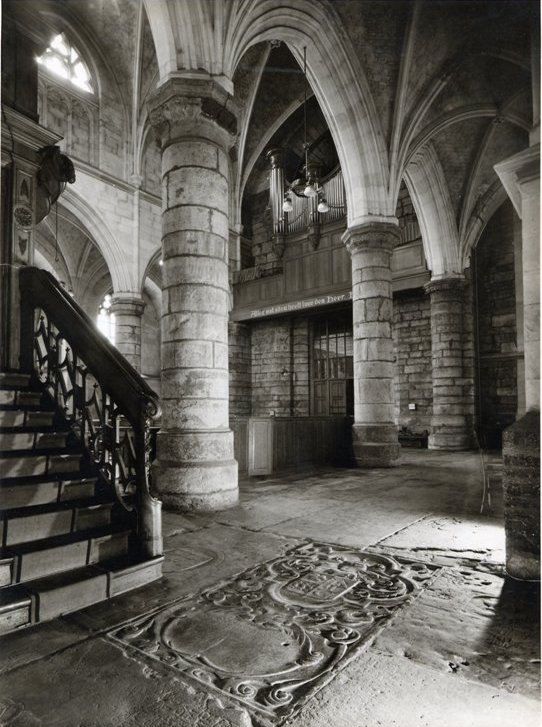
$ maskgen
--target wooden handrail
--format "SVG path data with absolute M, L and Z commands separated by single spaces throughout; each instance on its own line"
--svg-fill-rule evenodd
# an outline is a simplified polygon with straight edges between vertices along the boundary
M 92 320 L 48 271 L 29 266 L 20 268 L 19 277 L 22 309 L 28 312 L 38 307 L 43 309 L 75 351 L 81 356 L 92 375 L 99 381 L 102 388 L 116 400 L 123 414 L 134 427 L 139 426 L 143 407 L 148 418 L 156 418 L 160 412 L 159 397 L 147 384 L 141 376 L 110 342 L 107 338 L 100 333 Z M 32 336 L 25 335 L 21 342 L 22 358 L 22 369 L 31 372 L 33 351 Z M 30 325 L 33 329 L 33 321 L 23 321 L 23 330 Z

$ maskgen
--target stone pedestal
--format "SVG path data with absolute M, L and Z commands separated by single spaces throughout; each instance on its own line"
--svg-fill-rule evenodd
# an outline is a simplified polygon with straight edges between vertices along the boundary
M 433 403 L 433 412 L 428 445 L 430 449 L 439 449 L 452 451 L 468 449 L 473 446 L 473 421 L 472 398 L 473 385 L 471 366 L 466 372 L 464 363 L 465 330 L 463 298 L 465 294 L 466 281 L 462 278 L 435 279 L 426 285 L 426 291 L 430 294 L 431 306 L 432 381 Z
M 390 467 L 398 459 L 400 452 L 394 415 L 394 360 L 392 334 L 392 283 L 391 260 L 393 249 L 399 238 L 399 230 L 395 224 L 382 222 L 370 222 L 347 230 L 342 238 L 352 258 L 353 304 L 354 409 L 353 442 L 354 455 L 357 465 L 364 467 Z
M 160 87 L 151 101 L 151 119 L 162 148 L 162 349 L 161 366 L 162 424 L 157 440 L 157 489 L 166 508 L 183 510 L 214 510 L 234 505 L 238 501 L 237 465 L 233 455 L 233 438 L 228 419 L 228 322 L 229 300 L 228 265 L 228 200 L 229 168 L 228 149 L 235 133 L 236 121 L 230 110 L 232 102 L 223 89 L 211 81 L 194 81 L 175 79 Z
M 143 300 L 139 298 L 120 296 L 114 296 L 111 305 L 111 311 L 115 316 L 115 343 L 116 347 L 137 371 L 141 372 L 141 318 L 145 304 Z
M 503 453 L 504 465 L 503 478 L 506 544 L 506 569 L 509 575 L 522 580 L 540 580 L 540 413 L 532 409 L 518 421 L 505 430 L 503 437 Z

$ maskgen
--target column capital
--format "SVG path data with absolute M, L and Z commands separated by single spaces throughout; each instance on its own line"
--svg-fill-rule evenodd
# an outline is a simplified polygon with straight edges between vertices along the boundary
M 430 295 L 436 293 L 442 293 L 451 295 L 460 294 L 462 293 L 467 283 L 467 279 L 462 275 L 459 275 L 442 278 L 435 278 L 426 283 L 424 287 L 425 291 Z
M 285 148 L 281 147 L 275 147 L 267 151 L 266 156 L 269 162 L 272 169 L 283 169 L 284 167 Z
M 346 247 L 350 255 L 363 251 L 382 251 L 391 253 L 400 240 L 401 236 L 400 230 L 396 222 L 391 221 L 395 219 L 390 217 L 390 222 L 378 221 L 369 221 L 357 226 L 347 228 L 341 239 Z
M 181 138 L 207 138 L 226 149 L 234 145 L 236 139 L 238 108 L 233 98 L 222 86 L 210 79 L 190 79 L 179 77 L 172 77 L 152 94 L 148 104 L 150 121 L 162 149 Z
M 120 294 L 118 295 L 113 295 L 112 298 L 110 311 L 115 314 L 138 316 L 142 316 L 146 303 L 142 298 L 133 296 L 127 296 Z

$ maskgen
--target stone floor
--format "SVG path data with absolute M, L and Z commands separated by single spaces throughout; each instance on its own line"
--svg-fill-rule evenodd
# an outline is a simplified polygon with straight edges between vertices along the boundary
M 164 579 L 119 598 L 0 640 L 0 727 L 273 727 L 280 725 L 303 727 L 528 727 L 539 725 L 539 588 L 503 578 L 504 539 L 498 491 L 484 493 L 481 462 L 477 453 L 457 454 L 404 450 L 401 465 L 391 470 L 326 469 L 242 482 L 240 507 L 212 515 L 164 514 Z

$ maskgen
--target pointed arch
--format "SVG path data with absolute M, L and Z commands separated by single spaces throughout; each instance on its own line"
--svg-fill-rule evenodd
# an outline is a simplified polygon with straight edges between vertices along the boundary
M 132 282 L 130 272 L 125 263 L 125 256 L 114 236 L 98 212 L 72 189 L 68 187 L 61 196 L 61 204 L 79 219 L 85 227 L 89 237 L 94 240 L 106 262 L 113 284 L 115 292 L 131 291 L 135 289 L 135 284 Z
M 344 176 L 347 199 L 349 225 L 361 224 L 368 219 L 394 216 L 395 204 L 388 194 L 389 169 L 387 149 L 367 78 L 333 5 L 329 0 L 296 0 L 295 4 L 278 3 L 274 0 L 234 0 L 226 6 L 221 2 L 202 2 L 198 0 L 179 0 L 175 3 L 168 3 L 164 0 L 144 0 L 157 52 L 162 84 L 173 72 L 188 75 L 207 74 L 231 91 L 234 71 L 246 50 L 256 43 L 269 40 L 281 40 L 287 44 L 297 60 L 301 62 L 303 47 L 307 47 L 307 73 L 309 82 L 321 107 L 335 142 Z
M 459 238 L 450 195 L 439 159 L 432 145 L 428 142 L 411 160 L 405 171 L 404 177 L 419 221 L 426 260 L 433 278 L 445 277 L 462 273 L 459 249 Z

